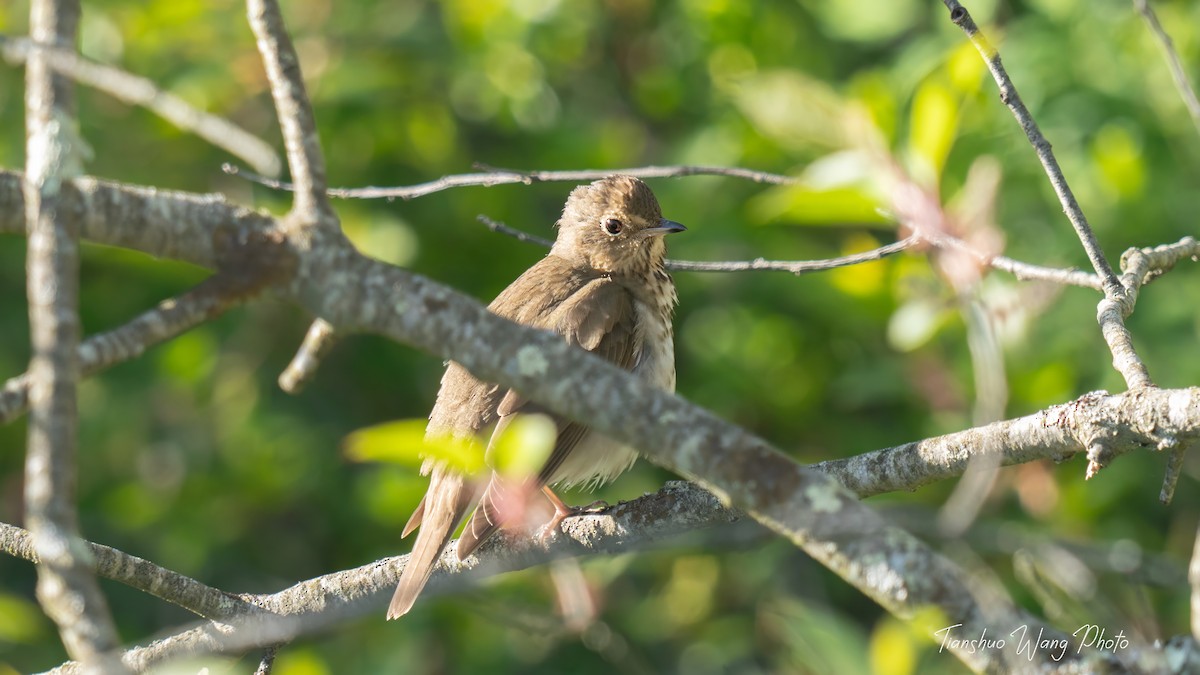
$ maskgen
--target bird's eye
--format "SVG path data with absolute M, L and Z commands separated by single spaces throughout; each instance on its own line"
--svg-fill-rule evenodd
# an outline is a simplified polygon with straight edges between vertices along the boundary
M 606 233 L 614 236 L 619 234 L 623 228 L 623 224 L 621 220 L 614 218 L 609 218 L 604 221 L 602 226 Z

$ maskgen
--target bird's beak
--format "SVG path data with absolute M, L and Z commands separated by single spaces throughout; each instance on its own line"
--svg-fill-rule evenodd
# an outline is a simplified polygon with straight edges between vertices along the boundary
M 657 227 L 649 228 L 643 230 L 643 234 L 647 236 L 658 236 L 686 231 L 686 227 L 680 223 L 663 218 Z

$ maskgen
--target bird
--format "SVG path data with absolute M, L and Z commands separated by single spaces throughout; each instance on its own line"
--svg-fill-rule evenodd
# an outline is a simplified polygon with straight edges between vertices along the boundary
M 665 268 L 665 235 L 687 230 L 682 224 L 663 218 L 657 197 L 641 179 L 626 175 L 612 175 L 572 190 L 557 222 L 557 236 L 548 254 L 519 276 L 487 306 L 492 313 L 520 324 L 554 332 L 570 343 L 629 371 L 652 387 L 674 392 L 676 378 L 672 317 L 677 300 L 675 285 Z M 636 450 L 574 421 L 556 415 L 516 391 L 480 380 L 453 360 L 447 366 L 426 430 L 426 438 L 437 435 L 464 438 L 490 434 L 489 446 L 518 415 L 546 414 L 554 421 L 556 434 L 553 448 L 532 485 L 543 491 L 556 510 L 544 532 L 549 533 L 574 511 L 555 495 L 550 486 L 600 485 L 629 469 L 637 458 Z M 466 476 L 439 459 L 426 457 L 421 472 L 430 477 L 429 487 L 402 532 L 402 539 L 419 527 L 418 535 L 387 612 L 387 619 L 397 619 L 411 609 L 470 506 L 476 506 L 456 546 L 457 559 L 464 560 L 505 523 L 504 507 L 512 489 L 494 471 L 486 481 Z

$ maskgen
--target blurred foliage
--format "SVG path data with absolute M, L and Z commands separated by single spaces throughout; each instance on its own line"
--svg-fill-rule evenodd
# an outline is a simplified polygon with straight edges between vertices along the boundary
M 600 168 L 677 163 L 736 165 L 800 175 L 801 186 L 769 187 L 713 176 L 653 182 L 667 215 L 691 227 L 671 243 L 673 256 L 686 259 L 819 258 L 868 249 L 895 237 L 879 163 L 888 162 L 955 208 L 952 213 L 1017 259 L 1054 266 L 1087 265 L 1039 165 L 973 51 L 936 2 L 881 0 L 678 0 L 475 0 L 363 2 L 302 1 L 284 3 L 316 107 L 332 184 L 343 186 L 406 184 L 471 170 L 472 163 L 527 169 Z M 354 429 L 428 412 L 443 368 L 438 359 L 375 337 L 353 337 L 340 344 L 305 393 L 289 398 L 274 384 L 309 320 L 295 309 L 264 298 L 86 382 L 81 389 L 79 505 L 85 535 L 230 591 L 268 591 L 405 550 L 397 535 L 425 485 L 412 466 L 348 463 L 338 445 Z M 964 311 L 971 302 L 986 309 L 1002 349 L 1008 416 L 1024 414 L 1097 388 L 1122 389 L 1094 323 L 1095 294 L 1081 289 L 1055 290 L 996 274 L 965 284 L 947 259 L 917 254 L 801 278 L 775 273 L 677 274 L 679 393 L 810 461 L 841 457 L 970 426 L 977 394 Z M 283 675 L 362 672 L 962 672 L 958 663 L 784 542 L 728 544 L 697 534 L 672 549 L 583 562 L 602 612 L 581 634 L 563 627 L 547 570 L 535 569 L 423 603 L 399 624 L 376 617 L 283 648 L 274 671 Z M 1193 235 L 1200 146 L 1152 38 L 1125 0 L 988 0 L 968 5 L 997 45 L 1109 254 Z M 278 143 L 278 133 L 243 6 L 232 0 L 104 0 L 86 4 L 80 43 L 86 56 L 150 77 L 164 88 Z M 979 522 L 1021 525 L 1039 538 L 1091 542 L 1100 549 L 1187 561 L 1196 527 L 1198 461 L 1193 453 L 1173 506 L 1157 503 L 1163 458 L 1137 454 L 1084 484 L 1082 462 L 1006 468 L 983 507 Z M 489 300 L 543 252 L 487 231 L 474 221 L 479 212 L 548 237 L 569 184 L 456 189 L 409 202 L 338 202 L 347 233 L 363 250 Z M 288 199 L 220 173 L 229 157 L 147 113 L 92 90 L 78 91 L 82 131 L 96 152 L 89 173 L 125 182 L 225 195 L 281 213 Z M 87 334 L 109 329 L 204 278 L 205 271 L 90 244 L 83 249 L 81 313 Z M 1187 264 L 1145 291 L 1129 324 L 1158 384 L 1175 387 L 1199 382 L 1200 270 Z M 1187 599 L 1179 588 L 1144 588 L 1120 573 L 1100 572 L 1081 598 L 1088 619 L 1152 639 L 1187 632 Z M 53 631 L 33 606 L 34 569 L 26 563 L 0 557 L 0 672 L 46 668 L 65 658 Z M 16 375 L 29 359 L 21 237 L 0 237 L 0 374 Z M 985 563 L 1023 605 L 1050 617 L 1009 549 L 983 545 L 968 532 L 958 541 L 933 543 L 974 570 Z M 179 609 L 106 581 L 123 638 L 137 641 L 189 618 Z M 22 71 L 0 69 L 0 166 L 23 165 Z M 24 421 L 0 427 L 0 519 L 20 523 Z M 1200 4 L 1155 2 L 1194 78 L 1200 61 Z M 595 496 L 618 500 L 656 489 L 670 474 L 644 463 Z M 872 501 L 923 508 L 931 519 L 954 487 L 948 483 Z M 26 31 L 27 5 L 0 4 L 0 24 L 13 35 Z M 967 178 L 990 163 L 1000 186 L 990 193 Z

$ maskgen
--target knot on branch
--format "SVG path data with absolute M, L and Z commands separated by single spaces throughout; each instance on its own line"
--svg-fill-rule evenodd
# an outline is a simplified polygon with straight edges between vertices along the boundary
M 1168 392 L 1152 388 L 1133 389 L 1119 396 L 1110 396 L 1105 392 L 1093 392 L 1059 408 L 1056 416 L 1049 421 L 1070 429 L 1077 442 L 1087 450 L 1088 464 L 1086 476 L 1091 478 L 1120 454 L 1139 449 L 1172 450 L 1200 435 L 1200 430 L 1187 425 L 1189 411 L 1200 405 L 1200 388 Z
M 229 226 L 220 226 L 213 232 L 213 247 L 216 257 L 217 273 L 211 278 L 216 292 L 227 300 L 241 299 L 266 287 L 287 281 L 295 275 L 299 260 L 284 233 L 276 230 L 254 230 Z

